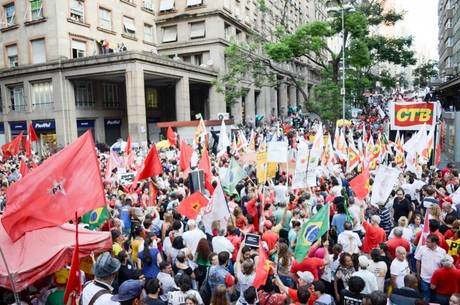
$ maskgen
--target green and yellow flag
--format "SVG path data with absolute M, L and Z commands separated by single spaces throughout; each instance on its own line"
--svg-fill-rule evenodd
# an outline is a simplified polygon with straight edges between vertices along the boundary
M 110 216 L 108 211 L 106 207 L 100 207 L 83 215 L 81 220 L 83 224 L 84 223 L 89 225 L 89 229 L 93 230 L 99 228 Z
M 308 221 L 304 223 L 300 231 L 298 236 L 294 254 L 296 261 L 301 262 L 306 256 L 310 248 L 313 243 L 324 235 L 329 230 L 330 226 L 330 211 L 329 204 L 325 204 L 313 217 L 311 217 Z

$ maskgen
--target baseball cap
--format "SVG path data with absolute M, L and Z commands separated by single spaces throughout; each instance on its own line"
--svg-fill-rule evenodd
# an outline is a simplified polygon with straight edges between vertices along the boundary
M 363 268 L 367 268 L 370 264 L 370 262 L 368 258 L 366 256 L 362 255 L 361 256 L 360 255 L 358 259 L 359 263 L 359 266 Z
M 123 302 L 131 300 L 136 298 L 140 296 L 143 288 L 142 282 L 138 280 L 134 280 L 130 279 L 132 280 L 127 280 L 123 282 L 120 286 L 117 294 L 111 297 L 111 300 L 117 302 Z
M 235 283 L 235 281 L 234 277 L 230 274 L 229 275 L 229 272 L 225 278 L 225 284 L 227 288 L 228 288 L 232 287 Z
M 113 258 L 109 252 L 103 252 L 98 258 L 93 268 L 94 275 L 99 278 L 103 278 L 108 277 L 113 274 L 117 272 L 119 269 L 121 264 L 118 259 Z
M 314 280 L 314 277 L 312 273 L 308 271 L 298 271 L 297 274 L 300 279 L 307 283 L 307 285 L 311 284 Z

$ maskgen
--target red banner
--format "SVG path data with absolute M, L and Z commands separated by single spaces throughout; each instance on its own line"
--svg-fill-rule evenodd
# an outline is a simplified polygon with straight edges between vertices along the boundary
M 421 128 L 425 124 L 430 127 L 435 121 L 436 110 L 436 106 L 434 103 L 418 102 L 412 103 L 406 102 L 404 103 L 394 103 L 390 104 L 391 129 L 396 130 L 416 130 Z

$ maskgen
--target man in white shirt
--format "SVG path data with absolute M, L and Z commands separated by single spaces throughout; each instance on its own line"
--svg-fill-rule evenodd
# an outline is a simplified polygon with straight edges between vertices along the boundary
M 187 222 L 188 227 L 188 231 L 184 232 L 182 235 L 182 237 L 186 246 L 190 249 L 192 253 L 195 253 L 198 244 L 201 239 L 206 239 L 206 236 L 203 231 L 202 231 L 196 227 L 196 223 L 195 220 L 191 219 Z
M 288 189 L 286 185 L 285 186 L 285 182 L 284 178 L 280 178 L 280 182 L 278 185 L 274 186 L 275 198 L 275 202 L 278 203 L 286 203 L 288 200 L 287 193 L 288 195 Z
M 358 234 L 352 231 L 352 224 L 348 221 L 344 223 L 344 231 L 338 235 L 338 244 L 342 245 L 344 253 L 345 252 L 351 254 L 356 254 L 360 253 L 360 249 L 359 248 L 362 244 L 362 242 Z
M 362 255 L 358 258 L 360 270 L 356 272 L 351 276 L 357 276 L 363 279 L 365 283 L 365 287 L 363 291 L 361 292 L 364 294 L 369 294 L 374 291 L 378 290 L 378 285 L 376 277 L 373 273 L 368 270 L 367 269 L 370 264 L 370 263 L 369 259 L 364 255 Z
M 348 210 L 351 216 L 352 216 L 353 226 L 352 231 L 356 233 L 360 236 L 362 236 L 363 230 L 361 219 L 361 208 L 355 201 L 350 199 L 348 203 L 349 205 Z
M 220 229 L 218 233 L 218 236 L 213 237 L 212 242 L 213 251 L 218 254 L 218 253 L 223 252 L 225 251 L 229 253 L 230 257 L 231 257 L 234 250 L 234 247 L 230 240 L 225 237 L 225 231 L 224 229 Z
M 431 282 L 431 278 L 435 270 L 439 268 L 440 266 L 441 259 L 446 255 L 446 251 L 442 248 L 438 246 L 439 242 L 438 236 L 432 234 L 427 237 L 426 241 L 426 245 L 423 245 L 415 254 L 417 273 L 418 277 L 421 279 L 420 288 L 426 302 L 430 302 L 432 296 L 430 284 Z
M 408 274 L 410 274 L 410 271 L 407 259 L 406 258 L 407 253 L 405 247 L 400 246 L 395 249 L 396 258 L 392 262 L 390 268 L 391 277 L 391 281 L 393 288 L 400 288 L 404 287 L 404 277 Z

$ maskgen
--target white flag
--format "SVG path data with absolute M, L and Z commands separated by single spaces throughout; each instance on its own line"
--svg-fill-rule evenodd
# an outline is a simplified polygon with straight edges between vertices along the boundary
M 288 160 L 288 142 L 286 141 L 270 141 L 272 142 L 268 142 L 267 157 L 267 161 L 269 162 L 286 163 Z
M 202 221 L 205 227 L 205 232 L 212 235 L 212 224 L 216 221 L 220 221 L 220 229 L 226 229 L 230 215 L 226 200 L 224 194 L 223 190 L 220 184 L 218 184 L 214 191 L 213 195 L 207 206 L 203 210 Z
M 385 166 L 380 166 L 377 170 L 373 185 L 372 186 L 371 205 L 377 206 L 386 202 L 393 188 L 398 180 L 399 174 L 400 173 L 398 169 Z
M 404 142 L 403 149 L 407 152 L 415 152 L 419 154 L 422 152 L 425 146 L 428 139 L 427 132 L 426 124 L 424 124 L 420 130 L 416 133 L 414 133 L 410 139 L 405 143 Z
M 220 131 L 218 144 L 217 149 L 218 152 L 217 157 L 219 157 L 223 155 L 227 152 L 227 147 L 230 146 L 230 141 L 227 134 L 226 127 L 224 120 L 222 120 Z

